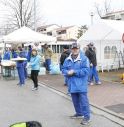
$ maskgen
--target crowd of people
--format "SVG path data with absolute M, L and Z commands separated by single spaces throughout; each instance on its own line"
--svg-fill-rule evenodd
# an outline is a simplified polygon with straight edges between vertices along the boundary
M 16 63 L 16 68 L 18 73 L 19 81 L 17 84 L 17 85 L 21 86 L 25 85 L 25 80 L 29 77 L 31 78 L 34 84 L 33 88 L 31 89 L 34 90 L 38 90 L 38 74 L 40 70 L 41 62 L 41 57 L 38 52 L 36 48 L 32 48 L 32 47 L 30 44 L 28 47 L 28 50 L 26 50 L 20 46 L 17 48 L 6 48 L 4 52 L 3 56 L 3 58 L 1 54 L 0 57 L 0 63 L 3 60 L 11 60 L 13 58 L 17 58 L 22 57 L 20 58 L 25 58 L 28 60 L 18 60 Z M 46 44 L 41 47 L 42 48 L 44 49 L 45 66 L 47 71 L 49 72 L 50 70 L 51 59 L 52 55 L 52 51 L 48 46 L 47 44 Z M 31 67 L 31 75 L 28 75 L 27 71 L 27 67 L 31 66 L 29 67 Z
M 95 82 L 96 86 L 101 84 L 97 71 L 97 64 L 96 53 L 95 48 L 93 43 L 89 43 L 85 52 L 81 51 L 80 46 L 77 42 L 73 43 L 70 49 L 69 50 L 69 46 L 66 45 L 63 47 L 63 51 L 60 57 L 60 69 L 64 77 L 64 85 L 68 87 L 68 91 L 71 95 L 72 100 L 75 111 L 75 115 L 69 116 L 72 118 L 82 118 L 81 124 L 85 125 L 89 123 L 90 121 L 90 109 L 88 97 L 87 95 L 88 91 L 88 85 L 93 85 Z M 40 70 L 40 65 L 41 57 L 36 49 L 32 49 L 31 45 L 28 48 L 28 52 L 25 52 L 22 47 L 18 47 L 18 50 L 13 49 L 9 50 L 6 49 L 3 58 L 5 60 L 9 60 L 12 58 L 22 57 L 27 59 L 27 61 L 17 61 L 16 66 L 18 72 L 19 80 L 19 81 L 18 85 L 23 86 L 25 83 L 25 79 L 28 77 L 27 72 L 27 66 L 31 66 L 31 74 L 30 76 L 32 80 L 34 85 L 32 89 L 33 90 L 38 90 L 38 74 Z M 45 66 L 48 72 L 50 71 L 51 59 L 53 53 L 51 49 L 49 48 L 47 44 L 46 44 L 41 47 L 45 49 L 44 50 Z M 0 60 L 2 59 L 0 56 Z

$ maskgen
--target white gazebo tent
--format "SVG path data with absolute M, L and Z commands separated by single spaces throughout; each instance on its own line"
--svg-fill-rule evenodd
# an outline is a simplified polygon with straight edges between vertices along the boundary
M 55 39 L 57 38 L 53 37 L 39 33 L 32 30 L 31 29 L 24 26 L 25 27 L 19 28 L 21 29 L 16 30 L 13 32 L 3 37 L 2 40 L 6 43 L 13 43 L 17 44 L 19 43 L 23 43 L 34 42 L 32 43 L 41 42 L 46 43 L 50 42 L 54 42 L 57 40 Z
M 1 42 L 4 42 L 4 44 L 16 44 L 27 43 L 31 42 L 32 43 L 38 43 L 36 42 L 45 43 L 56 42 L 56 38 L 54 37 L 49 36 L 42 34 L 39 33 L 32 30 L 31 29 L 24 26 L 25 27 L 19 28 L 21 29 L 16 30 L 13 32 L 1 38 Z M 45 73 L 45 69 L 43 69 L 43 73 Z
M 49 43 L 56 42 L 56 37 L 54 37 L 46 35 L 36 32 L 25 26 L 21 27 L 23 28 L 18 29 L 11 33 L 7 35 L 2 37 L 1 39 L 0 37 L 0 41 L 4 43 L 4 49 L 6 46 L 6 44 L 20 44 L 25 43 L 23 44 L 30 43 L 40 43 L 38 42 L 43 43 Z
M 103 65 L 113 65 L 115 59 L 114 56 L 116 55 L 112 55 L 112 50 L 116 48 L 118 52 L 123 52 L 124 48 L 124 44 L 123 43 L 122 38 L 124 31 L 124 21 L 110 20 L 100 20 L 99 22 L 91 26 L 85 34 L 80 38 L 79 38 L 78 42 L 80 43 L 82 50 L 88 43 L 93 42 L 94 42 L 96 49 L 97 54 L 97 58 L 98 64 Z

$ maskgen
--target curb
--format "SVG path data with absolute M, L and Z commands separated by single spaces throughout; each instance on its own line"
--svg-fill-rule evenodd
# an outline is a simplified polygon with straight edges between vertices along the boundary
M 91 107 L 91 111 L 95 114 L 97 114 L 103 116 L 108 119 L 114 122 L 115 123 L 120 124 L 118 125 L 124 126 L 124 117 L 114 112 L 104 108 L 100 107 L 99 106 L 92 103 L 90 103 Z M 59 90 L 55 89 L 57 88 L 51 87 L 51 86 L 47 84 L 47 85 L 43 82 L 39 82 L 39 86 L 49 89 L 51 91 L 52 91 L 57 94 L 69 100 L 70 101 L 71 101 L 71 97 L 63 92 Z

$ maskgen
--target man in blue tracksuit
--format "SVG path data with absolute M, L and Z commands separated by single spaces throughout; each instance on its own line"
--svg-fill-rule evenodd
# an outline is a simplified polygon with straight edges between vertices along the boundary
M 25 83 L 25 71 L 24 73 L 25 69 L 24 71 L 25 66 L 25 62 L 23 61 L 18 61 L 17 64 L 17 68 L 19 79 L 19 83 L 17 85 L 23 86 Z M 25 56 L 26 58 L 25 53 L 22 49 L 22 47 L 18 47 L 19 52 L 18 55 L 20 57 L 25 58 Z
M 94 77 L 95 81 L 96 86 L 97 85 L 101 85 L 101 84 L 97 70 L 97 64 L 96 51 L 94 49 L 94 45 L 92 42 L 88 44 L 88 48 L 85 53 L 88 58 L 90 62 L 90 70 L 89 83 L 90 85 L 94 85 L 93 80 Z
M 80 53 L 80 48 L 78 44 L 77 43 L 73 43 L 72 45 L 71 52 L 72 52 L 68 58 L 67 57 L 63 65 L 62 71 L 63 75 L 67 77 L 68 78 L 67 82 L 68 80 L 67 86 L 68 84 L 68 91 L 70 92 L 72 99 L 76 114 L 73 116 L 70 117 L 72 118 L 77 118 L 82 117 L 82 121 L 81 124 L 85 125 L 89 123 L 90 117 L 90 112 L 89 103 L 87 95 L 88 83 L 88 78 L 90 70 L 89 61 L 87 57 L 81 52 Z
M 64 45 L 66 46 L 63 46 L 63 51 L 60 57 L 60 71 L 62 67 L 66 58 L 70 55 L 70 50 L 68 45 Z M 64 78 L 64 85 L 67 86 L 67 79 L 65 75 Z
M 18 55 L 15 49 L 12 49 L 11 52 L 11 58 L 17 58 Z
M 3 60 L 10 60 L 10 51 L 6 48 L 3 58 Z

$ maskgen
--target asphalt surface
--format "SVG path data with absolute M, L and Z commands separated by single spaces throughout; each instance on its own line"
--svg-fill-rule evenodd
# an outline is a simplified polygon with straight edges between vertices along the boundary
M 101 80 L 102 84 L 103 85 L 97 85 L 89 86 L 89 92 L 88 92 L 90 103 L 94 104 L 100 107 L 108 109 L 111 111 L 112 111 L 123 117 L 124 117 L 124 85 L 119 83 L 115 83 Z M 51 87 L 52 87 L 64 93 L 67 93 L 67 87 L 62 84 L 64 84 L 64 80 L 62 75 L 52 75 L 49 74 L 45 75 L 39 76 L 39 82 L 43 83 L 48 86 Z
M 13 80 L 7 81 L 0 79 L 0 127 L 7 127 L 12 124 L 17 122 L 24 121 L 36 120 L 42 123 L 43 127 L 82 127 L 82 125 L 80 125 L 80 120 L 71 119 L 68 117 L 74 113 L 73 105 L 72 107 L 72 102 L 57 94 L 44 87 L 40 87 L 38 91 L 31 91 L 32 83 L 30 80 L 26 81 L 26 85 L 22 87 L 16 85 L 18 81 L 17 80 Z M 93 113 L 91 119 L 92 121 L 89 127 L 121 127 L 121 126 L 109 120 L 102 116 Z

